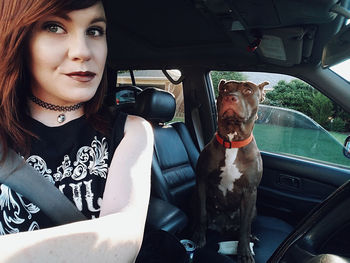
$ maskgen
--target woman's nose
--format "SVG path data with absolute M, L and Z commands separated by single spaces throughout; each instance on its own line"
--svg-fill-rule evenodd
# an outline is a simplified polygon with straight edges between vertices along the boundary
M 91 53 L 92 55 L 91 49 L 89 45 L 89 39 L 84 35 L 82 36 L 76 36 L 72 37 L 70 42 L 68 54 L 69 58 L 75 61 L 87 61 L 91 59 Z

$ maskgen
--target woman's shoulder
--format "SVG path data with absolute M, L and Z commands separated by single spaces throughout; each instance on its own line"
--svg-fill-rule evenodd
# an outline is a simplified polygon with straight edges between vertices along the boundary
M 133 115 L 128 115 L 125 126 L 125 135 L 130 136 L 132 136 L 136 139 L 134 140 L 145 141 L 145 140 L 150 141 L 149 138 L 153 138 L 153 130 L 151 125 L 148 121 L 141 117 Z
M 133 130 L 138 128 L 147 129 L 151 129 L 151 126 L 148 121 L 141 117 L 136 115 L 128 114 L 122 111 L 116 110 L 112 112 L 113 120 L 113 126 L 114 130 L 117 126 L 120 130 L 121 128 L 125 134 L 128 130 Z
M 120 143 L 121 139 L 127 136 L 134 136 L 135 140 L 144 139 L 149 136 L 153 136 L 153 131 L 150 123 L 142 117 L 125 113 L 125 112 L 117 110 L 113 110 L 113 126 L 112 137 L 116 147 Z

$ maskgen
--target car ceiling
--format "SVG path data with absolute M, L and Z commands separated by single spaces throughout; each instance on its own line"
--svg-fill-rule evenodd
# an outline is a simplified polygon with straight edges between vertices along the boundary
M 137 68 L 176 68 L 198 66 L 220 69 L 231 68 L 247 70 L 261 68 L 291 67 L 297 65 L 310 66 L 319 65 L 321 60 L 323 47 L 335 33 L 339 31 L 344 22 L 344 18 L 329 11 L 338 1 L 331 0 L 184 0 L 122 1 L 104 0 L 108 22 L 109 48 L 109 58 L 111 66 L 118 69 Z M 339 1 L 342 6 L 349 7 L 349 0 Z

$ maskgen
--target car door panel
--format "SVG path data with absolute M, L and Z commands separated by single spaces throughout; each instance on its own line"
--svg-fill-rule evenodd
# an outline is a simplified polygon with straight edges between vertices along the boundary
M 292 224 L 296 224 L 299 220 L 310 212 L 313 207 L 320 203 L 343 183 L 350 179 L 350 174 L 348 170 L 332 166 L 291 157 L 264 152 L 262 152 L 264 171 L 262 179 L 258 191 L 258 197 L 257 201 L 258 213 L 264 213 L 280 217 Z

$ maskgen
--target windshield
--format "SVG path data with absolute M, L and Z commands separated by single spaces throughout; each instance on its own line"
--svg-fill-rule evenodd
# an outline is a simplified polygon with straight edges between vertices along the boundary
M 330 69 L 349 82 L 350 82 L 350 70 L 349 72 L 350 64 L 350 59 L 347 60 L 338 64 L 334 66 L 330 67 Z
M 334 66 L 330 67 L 330 69 L 343 78 L 349 82 L 350 82 L 350 73 L 349 69 L 350 65 L 350 59 L 347 59 L 347 60 L 340 63 Z M 348 19 L 345 24 L 348 25 L 350 22 L 350 20 Z M 349 56 L 350 58 L 350 53 Z

